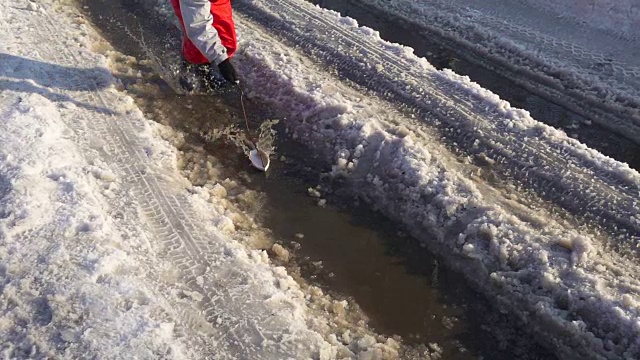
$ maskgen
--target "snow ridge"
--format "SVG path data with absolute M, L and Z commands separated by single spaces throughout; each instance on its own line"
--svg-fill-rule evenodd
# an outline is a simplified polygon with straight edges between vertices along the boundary
M 635 222 L 630 222 L 627 215 L 637 211 L 640 186 L 638 174 L 627 166 L 606 157 L 567 137 L 562 132 L 535 121 L 526 111 L 514 108 L 495 95 L 451 71 L 437 71 L 423 59 L 413 56 L 411 48 L 385 43 L 372 30 L 355 26 L 354 22 L 340 21 L 338 15 L 332 12 L 321 13 L 294 1 L 285 4 L 277 0 L 261 9 L 253 4 L 239 9 L 250 16 L 253 21 L 261 21 L 293 43 L 301 45 L 304 52 L 338 69 L 341 75 L 374 91 L 391 101 L 411 106 L 421 122 L 439 130 L 450 143 L 455 143 L 457 150 L 475 158 L 488 157 L 491 161 L 491 169 L 509 179 L 516 180 L 537 191 L 543 198 L 604 225 L 610 220 L 624 227 L 611 230 L 621 236 L 640 233 L 640 229 Z M 286 7 L 295 9 L 297 14 L 276 15 L 277 9 Z M 552 175 L 556 168 L 563 169 L 563 176 L 556 177 Z M 328 35 L 335 39 L 329 46 L 325 40 Z M 607 203 L 611 206 L 593 206 Z M 314 33 L 310 29 L 323 29 Z

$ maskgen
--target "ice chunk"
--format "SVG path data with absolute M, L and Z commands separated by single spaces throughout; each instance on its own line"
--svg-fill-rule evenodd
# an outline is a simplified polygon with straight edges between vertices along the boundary
M 289 262 L 290 255 L 289 251 L 279 244 L 274 244 L 271 249 L 274 254 L 281 260 L 285 262 Z
M 589 239 L 583 236 L 577 236 L 573 238 L 572 245 L 572 252 L 571 259 L 573 264 L 575 265 L 583 263 L 588 260 L 589 256 L 593 254 L 595 250 L 591 243 Z

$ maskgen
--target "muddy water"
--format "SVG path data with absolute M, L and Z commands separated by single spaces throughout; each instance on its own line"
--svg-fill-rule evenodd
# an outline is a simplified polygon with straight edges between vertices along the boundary
M 277 143 L 279 160 L 272 162 L 272 170 L 265 176 L 250 170 L 243 154 L 231 145 L 204 142 L 202 134 L 234 124 L 241 124 L 238 93 L 229 93 L 218 96 L 178 96 L 158 75 L 169 68 L 159 63 L 179 63 L 179 35 L 175 28 L 158 19 L 137 1 L 83 0 L 80 7 L 117 51 L 140 59 L 149 57 L 163 59 L 154 65 L 124 59 L 119 66 L 128 66 L 132 69 L 120 71 L 123 88 L 132 95 L 149 118 L 171 126 L 188 134 L 187 140 L 205 148 L 216 155 L 224 165 L 227 176 L 264 195 L 267 200 L 257 214 L 263 226 L 269 229 L 274 241 L 281 243 L 294 253 L 294 262 L 305 281 L 319 286 L 336 298 L 346 298 L 356 303 L 369 320 L 369 325 L 380 334 L 401 336 L 408 347 L 406 358 L 419 358 L 430 342 L 442 346 L 444 359 L 532 359 L 553 358 L 511 325 L 509 319 L 493 311 L 491 305 L 465 285 L 461 276 L 447 269 L 392 223 L 367 208 L 353 203 L 350 199 L 328 197 L 328 206 L 318 206 L 318 199 L 310 197 L 308 189 L 319 184 L 318 172 L 324 164 L 314 164 L 301 158 L 310 151 L 302 146 L 291 143 L 282 135 Z M 249 117 L 254 127 L 271 116 L 259 104 L 247 102 Z M 145 49 L 140 45 L 143 36 Z
M 356 0 L 308 0 L 313 3 L 339 12 L 343 15 L 356 19 L 360 25 L 371 27 L 379 31 L 383 39 L 415 48 L 415 55 L 428 59 L 430 63 L 439 68 L 449 68 L 461 75 L 468 75 L 471 80 L 492 91 L 516 107 L 528 110 L 534 118 L 547 124 L 564 130 L 568 135 L 577 139 L 602 153 L 627 164 L 636 170 L 640 170 L 640 146 L 595 124 L 587 125 L 591 121 L 547 99 L 541 97 L 521 87 L 507 78 L 491 70 L 467 60 L 466 49 L 449 46 L 448 42 L 422 28 L 363 4 Z

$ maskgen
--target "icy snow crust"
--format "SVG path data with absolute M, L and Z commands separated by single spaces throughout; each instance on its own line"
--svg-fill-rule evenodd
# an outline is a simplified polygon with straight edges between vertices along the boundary
M 640 356 L 639 266 L 636 261 L 620 254 L 634 251 L 640 238 L 640 175 L 625 165 L 604 156 L 567 137 L 564 133 L 533 120 L 526 111 L 515 109 L 490 92 L 449 71 L 437 71 L 428 62 L 413 55 L 411 49 L 381 41 L 374 30 L 357 27 L 357 22 L 298 0 L 235 1 L 242 49 L 237 58 L 248 90 L 284 117 L 292 137 L 307 144 L 333 165 L 332 175 L 345 178 L 351 190 L 392 218 L 404 224 L 501 306 L 519 317 L 563 358 L 634 358 Z M 544 201 L 529 200 L 532 192 Z
M 434 40 L 443 39 L 442 46 L 469 49 L 462 53 L 471 60 L 506 76 L 525 88 L 562 105 L 635 142 L 640 144 L 640 15 L 640 3 L 632 0 L 578 1 L 526 0 L 511 1 L 489 0 L 356 0 L 419 25 L 425 31 L 424 35 Z
M 597 1 L 569 0 L 558 1 L 544 0 L 518 0 L 534 7 L 541 7 L 546 9 L 563 18 L 570 18 L 578 22 L 585 23 L 592 27 L 604 30 L 625 39 L 632 40 L 640 40 L 640 3 L 636 0 L 603 0 Z

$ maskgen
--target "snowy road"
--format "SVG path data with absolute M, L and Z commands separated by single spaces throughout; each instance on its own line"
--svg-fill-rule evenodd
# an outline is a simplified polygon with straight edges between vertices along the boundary
M 248 95 L 266 104 L 285 122 L 290 136 L 308 147 L 332 168 L 320 168 L 342 184 L 341 191 L 357 196 L 407 228 L 499 306 L 522 320 L 533 334 L 562 358 L 635 358 L 640 356 L 640 265 L 636 258 L 640 232 L 640 173 L 590 149 L 451 71 L 439 71 L 409 49 L 382 41 L 374 30 L 358 27 L 355 21 L 299 0 L 237 0 L 236 5 L 241 50 L 236 57 Z M 182 191 L 189 186 L 176 172 L 176 150 L 156 137 L 162 128 L 149 122 L 125 95 L 115 89 L 104 59 L 87 50 L 92 33 L 86 26 L 57 11 L 59 3 L 11 1 L 0 6 L 0 76 L 1 86 L 0 210 L 0 337 L 11 340 L 1 348 L 17 357 L 93 354 L 111 357 L 133 352 L 141 357 L 204 358 L 215 347 L 215 358 L 336 358 L 338 353 L 354 355 L 311 320 L 302 291 L 282 269 L 270 265 L 264 253 L 248 250 L 222 233 L 227 216 L 203 200 L 203 194 Z M 591 86 L 628 98 L 629 121 L 611 125 L 635 138 L 635 77 L 614 81 L 589 77 Z M 357 343 L 362 357 L 394 349 L 367 339 Z M 634 65 L 621 62 L 620 69 L 634 73 Z M 591 95 L 576 86 L 585 102 Z M 617 112 L 617 100 L 604 105 Z M 602 111 L 594 105 L 584 109 Z

